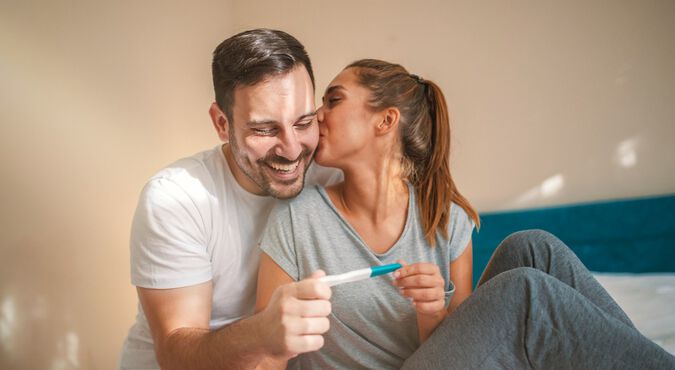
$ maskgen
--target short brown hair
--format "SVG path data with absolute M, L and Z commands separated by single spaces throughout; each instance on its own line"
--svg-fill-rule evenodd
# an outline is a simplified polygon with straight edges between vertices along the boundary
M 282 31 L 267 29 L 254 29 L 237 34 L 223 41 L 213 52 L 212 70 L 215 100 L 230 122 L 232 122 L 232 106 L 234 102 L 234 91 L 236 87 L 241 85 L 248 86 L 254 85 L 272 76 L 288 73 L 299 65 L 305 66 L 314 87 L 314 77 L 310 59 L 304 47 L 296 38 Z

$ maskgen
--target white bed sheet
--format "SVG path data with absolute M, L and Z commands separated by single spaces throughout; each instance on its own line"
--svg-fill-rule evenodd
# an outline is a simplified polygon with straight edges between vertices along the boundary
M 597 279 L 624 310 L 641 333 L 675 355 L 675 273 L 653 274 L 620 274 L 594 273 Z

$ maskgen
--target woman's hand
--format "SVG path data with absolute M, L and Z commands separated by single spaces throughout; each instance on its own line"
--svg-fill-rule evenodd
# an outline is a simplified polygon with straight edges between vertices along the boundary
M 445 316 L 446 311 L 445 302 L 445 279 L 441 276 L 439 267 L 432 263 L 418 263 L 407 265 L 402 261 L 398 261 L 404 266 L 394 273 L 394 285 L 398 287 L 403 296 L 411 298 L 416 310 L 418 314 L 425 315 L 438 315 Z

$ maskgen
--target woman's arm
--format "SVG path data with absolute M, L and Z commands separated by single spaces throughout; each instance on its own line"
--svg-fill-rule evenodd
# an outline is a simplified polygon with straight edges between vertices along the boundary
M 445 303 L 445 280 L 441 275 L 438 265 L 431 263 L 417 263 L 406 265 L 401 261 L 404 267 L 394 273 L 395 280 L 394 285 L 399 287 L 401 294 L 406 297 L 411 298 L 416 311 L 420 342 L 424 342 L 428 338 L 439 323 L 444 319 L 447 314 Z
M 450 278 L 455 286 L 455 292 L 447 308 L 447 313 L 452 313 L 465 299 L 469 297 L 472 292 L 473 265 L 472 262 L 472 242 L 470 239 L 463 253 L 454 261 L 450 262 Z
M 470 240 L 463 253 L 454 261 L 450 263 L 450 278 L 455 286 L 455 292 L 449 305 L 445 307 L 445 282 L 438 267 L 431 263 L 418 263 L 405 266 L 394 274 L 395 278 L 395 285 L 399 287 L 403 295 L 412 299 L 416 310 L 420 342 L 423 343 L 433 332 L 440 322 L 470 295 L 472 290 L 472 245 Z

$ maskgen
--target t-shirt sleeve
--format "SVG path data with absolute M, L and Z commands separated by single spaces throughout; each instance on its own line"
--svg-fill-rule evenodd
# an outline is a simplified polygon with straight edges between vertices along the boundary
M 316 185 L 320 185 L 325 187 L 343 181 L 344 177 L 342 171 L 336 168 L 326 167 L 316 164 L 316 162 L 312 162 L 307 172 L 305 186 Z
M 450 219 L 448 225 L 449 248 L 450 252 L 450 261 L 456 260 L 464 251 L 471 238 L 475 222 L 471 219 L 463 208 L 455 203 L 452 203 Z
M 159 178 L 150 180 L 143 190 L 133 219 L 130 244 L 131 270 L 131 283 L 139 287 L 165 289 L 194 285 L 211 280 L 212 274 L 203 221 L 198 205 L 195 200 L 199 194 L 189 194 L 177 184 L 169 179 Z
M 292 278 L 297 281 L 300 280 L 299 271 L 293 233 L 293 226 L 291 209 L 288 201 L 281 201 L 276 204 L 269 216 L 266 228 L 261 241 L 261 250 L 265 253 Z

